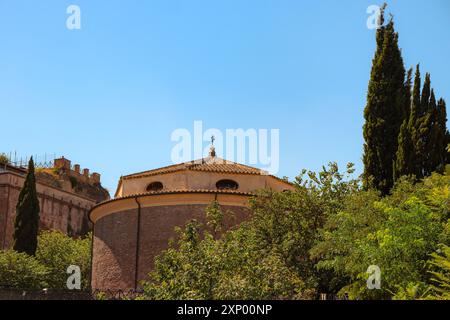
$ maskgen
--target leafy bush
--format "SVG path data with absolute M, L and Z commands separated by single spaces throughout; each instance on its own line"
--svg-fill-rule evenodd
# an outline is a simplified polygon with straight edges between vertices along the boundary
M 39 235 L 38 242 L 38 248 L 36 254 L 36 259 L 48 268 L 49 272 L 47 279 L 49 287 L 55 289 L 67 289 L 66 282 L 68 277 L 67 268 L 71 265 L 75 265 L 80 267 L 81 273 L 82 289 L 89 287 L 90 279 L 91 238 L 89 233 L 85 238 L 74 239 L 58 231 L 44 231 Z
M 6 154 L 2 153 L 0 153 L 0 165 L 10 164 L 8 163 L 10 162 L 9 159 Z
M 18 253 L 12 250 L 0 251 L 0 287 L 7 288 L 34 289 L 46 288 L 47 284 L 46 280 L 49 273 L 48 269 L 33 257 L 23 253 Z
M 424 293 L 430 284 L 430 275 L 427 268 L 427 263 L 431 254 L 438 248 L 439 243 L 448 243 L 450 238 L 446 225 L 448 221 L 450 176 L 435 174 L 422 182 L 415 184 L 407 179 L 402 179 L 393 190 L 392 195 L 382 198 L 372 191 L 362 191 L 347 199 L 345 209 L 330 217 L 321 232 L 322 240 L 311 250 L 311 254 L 321 259 L 316 266 L 320 269 L 332 270 L 336 273 L 348 278 L 340 293 L 348 293 L 350 298 L 361 299 L 420 297 L 420 292 Z M 369 275 L 365 272 L 370 265 L 378 265 L 382 272 L 381 290 L 368 290 L 366 283 Z
M 76 177 L 70 176 L 69 178 L 71 185 L 72 189 L 75 189 L 78 185 L 78 181 Z
M 450 300 L 450 247 L 446 245 L 441 245 L 438 253 L 436 252 L 432 254 L 432 258 L 430 262 L 431 266 L 434 270 L 430 271 L 432 275 L 432 284 L 431 289 L 432 293 L 426 298 Z
M 71 265 L 76 265 L 80 267 L 81 271 L 82 290 L 88 288 L 90 281 L 90 255 L 91 243 L 89 233 L 85 238 L 79 239 L 74 239 L 58 231 L 43 231 L 38 238 L 38 246 L 35 257 L 22 253 L 18 253 L 12 250 L 6 251 L 0 251 L 0 287 L 4 287 L 22 289 L 41 289 L 45 288 L 54 289 L 67 289 L 66 282 L 69 276 L 66 269 Z

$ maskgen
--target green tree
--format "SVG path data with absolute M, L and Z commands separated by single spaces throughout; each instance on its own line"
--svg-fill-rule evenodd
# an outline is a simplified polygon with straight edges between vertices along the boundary
M 430 154 L 434 151 L 430 150 L 431 142 L 431 131 L 433 120 L 433 110 L 431 104 L 430 98 L 434 97 L 434 94 L 432 97 L 430 74 L 426 73 L 421 96 L 420 105 L 418 116 L 415 126 L 416 126 L 416 132 L 415 147 L 416 157 L 418 160 L 418 178 L 422 178 L 430 175 L 432 171 L 429 164 Z
M 396 158 L 394 162 L 394 175 L 396 181 L 402 176 L 409 175 L 414 175 L 415 169 L 414 164 L 415 160 L 414 145 L 412 139 L 412 135 L 407 121 L 405 120 L 401 126 L 398 141 L 398 149 L 396 154 Z
M 339 278 L 327 270 L 319 270 L 315 268 L 316 260 L 311 259 L 309 251 L 319 239 L 318 229 L 323 225 L 328 216 L 342 208 L 343 200 L 359 189 L 359 181 L 350 178 L 354 171 L 352 163 L 348 165 L 346 174 L 340 173 L 337 164 L 333 163 L 318 173 L 305 171 L 295 181 L 295 190 L 280 193 L 262 189 L 250 202 L 251 219 L 223 233 L 218 238 L 213 236 L 206 227 L 195 221 L 188 223 L 183 230 L 178 228 L 179 239 L 156 258 L 154 270 L 143 285 L 146 298 L 155 299 L 297 299 L 312 298 L 322 292 L 327 292 L 329 285 L 338 286 Z M 217 205 L 213 204 L 208 208 L 207 225 L 213 228 L 216 223 L 211 224 L 211 220 L 222 220 Z
M 224 226 L 224 214 L 220 207 L 219 201 L 215 200 L 206 208 L 205 213 L 207 221 L 207 225 L 213 230 L 214 234 L 216 234 L 222 231 Z
M 437 102 L 436 106 L 433 102 L 433 122 L 431 136 L 432 141 L 430 159 L 429 158 L 431 171 L 437 171 L 443 174 L 447 160 L 447 149 L 446 151 L 447 143 L 448 131 L 446 126 L 447 120 L 446 106 L 445 102 L 442 98 Z
M 47 287 L 46 279 L 49 274 L 49 270 L 33 257 L 28 255 L 25 253 L 19 253 L 13 250 L 9 250 L 7 251 L 0 251 L 0 287 L 6 288 L 29 289 L 41 289 Z
M 6 154 L 2 153 L 0 153 L 0 165 L 4 165 L 9 164 L 10 161 L 9 160 L 8 156 Z
M 49 270 L 47 277 L 47 282 L 50 288 L 57 289 L 67 289 L 66 282 L 68 277 L 67 269 L 71 264 L 80 267 L 81 275 L 82 289 L 89 289 L 90 278 L 91 244 L 91 235 L 89 234 L 83 238 L 75 239 L 58 231 L 44 231 L 39 235 L 38 248 L 36 252 L 36 259 Z
M 398 46 L 398 35 L 394 29 L 394 23 L 392 19 L 386 24 L 377 29 L 376 39 L 377 47 L 372 66 L 371 75 L 368 87 L 367 102 L 364 112 L 365 123 L 363 129 L 363 135 L 365 139 L 363 161 L 364 165 L 363 181 L 366 188 L 373 187 L 387 195 L 394 184 L 393 166 L 398 146 L 398 137 L 400 129 L 408 110 L 408 102 L 404 100 L 407 95 L 405 84 L 405 70 L 400 50 Z M 380 23 L 384 24 L 384 6 L 380 16 Z
M 417 128 L 417 124 L 418 120 L 421 116 L 420 100 L 421 98 L 421 83 L 420 66 L 421 65 L 417 64 L 415 73 L 414 82 L 411 101 L 411 109 L 410 116 L 408 122 L 408 130 L 410 133 L 412 142 L 413 162 L 411 163 L 412 173 L 415 177 L 420 178 L 421 176 L 421 168 L 420 157 L 417 157 L 417 142 L 420 136 Z
M 31 157 L 28 166 L 28 172 L 22 189 L 19 195 L 18 203 L 16 209 L 16 216 L 14 226 L 14 242 L 13 249 L 18 252 L 24 252 L 30 255 L 34 255 L 37 247 L 37 240 L 39 225 L 39 202 L 37 196 L 33 157 Z
M 421 288 L 428 286 L 431 282 L 427 266 L 428 256 L 437 249 L 439 243 L 446 243 L 450 241 L 449 223 L 448 218 L 450 194 L 449 190 L 450 176 L 434 174 L 422 182 L 416 183 L 409 179 L 400 179 L 393 190 L 392 195 L 382 198 L 371 190 L 358 193 L 349 198 L 344 209 L 337 214 L 330 217 L 322 230 L 322 240 L 311 251 L 312 256 L 321 258 L 317 265 L 319 269 L 330 269 L 348 280 L 346 285 L 342 286 L 340 293 L 348 293 L 353 299 L 372 299 L 410 296 L 412 292 L 419 292 Z M 382 272 L 381 290 L 368 290 L 366 286 L 367 275 L 366 270 L 371 265 L 378 265 Z
M 415 157 L 414 146 L 412 138 L 413 133 L 412 133 L 410 125 L 411 111 L 411 93 L 412 69 L 409 69 L 407 75 L 407 79 L 405 83 L 405 100 L 408 107 L 405 111 L 404 120 L 400 128 L 398 140 L 398 147 L 394 163 L 394 179 L 396 180 L 405 175 L 415 175 Z

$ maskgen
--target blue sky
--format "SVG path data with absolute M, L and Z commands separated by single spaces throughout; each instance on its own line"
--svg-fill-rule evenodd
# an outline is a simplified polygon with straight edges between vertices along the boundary
M 366 27 L 367 7 L 375 1 L 222 0 L 187 1 L 177 0 L 122 1 L 50 0 L 44 1 L 2 0 L 0 4 L 0 82 L 1 152 L 17 151 L 20 155 L 45 153 L 63 155 L 82 166 L 101 173 L 104 185 L 113 191 L 120 175 L 171 164 L 171 151 L 175 144 L 170 138 L 174 129 L 185 128 L 192 131 L 194 120 L 202 120 L 204 128 L 280 129 L 280 176 L 295 177 L 302 168 L 318 169 L 329 161 L 356 163 L 359 174 L 362 170 L 361 158 L 363 114 L 370 69 L 375 46 L 374 31 Z M 394 14 L 406 67 L 421 63 L 422 72 L 430 71 L 436 93 L 450 101 L 450 2 L 446 0 L 419 1 L 415 0 L 389 1 L 388 11 Z M 66 29 L 67 8 L 72 3 L 81 8 L 81 30 Z

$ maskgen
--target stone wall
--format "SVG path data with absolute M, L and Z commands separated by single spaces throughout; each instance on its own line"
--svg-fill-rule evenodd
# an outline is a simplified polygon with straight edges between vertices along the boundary
M 59 169 L 63 171 L 70 176 L 75 178 L 80 181 L 91 184 L 100 184 L 101 176 L 99 173 L 95 172 L 91 174 L 90 173 L 88 168 L 84 168 L 81 172 L 81 168 L 79 164 L 75 164 L 72 169 L 71 161 L 63 157 L 54 160 L 54 168 Z
M 92 288 L 103 290 L 127 290 L 135 288 L 136 270 L 138 275 L 138 281 L 146 279 L 153 266 L 153 260 L 161 251 L 167 248 L 169 239 L 175 237 L 174 226 L 184 226 L 190 219 L 196 219 L 201 222 L 205 222 L 205 210 L 208 205 L 196 204 L 155 206 L 141 208 L 140 227 L 138 233 L 138 209 L 132 209 L 113 213 L 96 220 L 94 234 L 92 272 Z M 234 212 L 235 219 L 225 220 L 226 229 L 243 221 L 248 217 L 249 212 L 246 207 L 224 205 L 220 207 L 225 211 L 230 210 Z M 137 246 L 138 253 L 136 258 Z
M 88 217 L 89 210 L 95 205 L 95 201 L 78 195 L 73 193 L 67 192 L 38 182 L 36 186 L 40 205 L 40 230 L 54 229 L 70 235 L 78 235 L 87 231 L 90 227 Z M 0 173 L 0 249 L 8 249 L 12 247 L 13 241 L 14 224 L 16 207 L 19 195 L 25 179 L 25 176 L 12 172 L 5 171 Z

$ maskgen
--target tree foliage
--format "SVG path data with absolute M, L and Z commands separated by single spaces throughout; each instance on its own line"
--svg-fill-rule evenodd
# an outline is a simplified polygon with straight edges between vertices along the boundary
M 156 258 L 154 269 L 148 281 L 143 283 L 145 297 L 152 299 L 302 299 L 317 297 L 317 288 L 325 284 L 330 276 L 328 271 L 323 272 L 315 268 L 315 261 L 310 258 L 309 251 L 318 239 L 318 230 L 324 223 L 328 215 L 342 208 L 342 199 L 360 188 L 356 179 L 344 179 L 353 173 L 353 167 L 350 163 L 346 175 L 340 173 L 336 164 L 333 163 L 318 174 L 305 171 L 297 178 L 295 191 L 279 193 L 268 190 L 262 190 L 251 201 L 252 218 L 222 235 L 216 239 L 204 226 L 195 221 L 188 223 L 184 229 L 178 229 L 178 241 Z M 217 214 L 218 206 L 213 203 L 209 208 L 208 223 L 211 217 L 220 217 L 224 214 Z
M 170 247 L 156 258 L 154 269 L 143 284 L 144 298 L 153 299 L 308 299 L 317 298 L 320 293 L 329 293 L 356 299 L 403 299 L 432 297 L 431 293 L 438 294 L 436 288 L 440 288 L 439 297 L 446 297 L 446 284 L 436 284 L 434 279 L 447 280 L 448 273 L 439 259 L 441 270 L 429 262 L 432 258 L 437 259 L 436 252 L 441 246 L 450 244 L 449 196 L 450 176 L 436 173 L 420 182 L 404 177 L 397 182 L 391 195 L 383 197 L 377 190 L 362 190 L 360 180 L 352 177 L 353 167 L 349 166 L 346 174 L 341 174 L 335 163 L 317 173 L 305 171 L 296 179 L 294 191 L 278 193 L 267 190 L 260 191 L 251 201 L 251 219 L 228 231 L 215 236 L 210 232 L 211 228 L 194 221 L 189 222 L 183 229 L 178 229 L 178 238 Z M 380 266 L 382 282 L 380 290 L 369 290 L 366 282 L 369 276 L 366 272 L 370 265 Z M 220 211 L 220 206 L 214 203 L 207 209 L 215 212 Z
M 384 194 L 388 194 L 394 183 L 393 162 L 397 152 L 399 131 L 408 111 L 408 95 L 405 83 L 405 70 L 401 53 L 398 44 L 398 34 L 395 32 L 393 18 L 384 26 L 384 6 L 380 16 L 381 26 L 377 29 L 376 38 L 377 47 L 373 61 L 367 96 L 367 102 L 364 111 L 365 123 L 363 129 L 363 134 L 365 142 L 363 159 L 364 165 L 364 184 L 366 188 L 374 187 Z
M 9 250 L 5 251 L 0 251 L 0 288 L 35 289 L 41 289 L 47 287 L 46 279 L 49 274 L 49 270 L 32 256 L 30 256 L 25 253 L 19 253 L 13 250 Z
M 348 278 L 347 284 L 340 290 L 341 294 L 347 293 L 352 298 L 392 298 L 398 290 L 407 288 L 412 285 L 430 286 L 430 276 L 427 270 L 427 262 L 440 243 L 449 243 L 448 221 L 450 177 L 436 174 L 415 185 L 414 181 L 403 178 L 395 186 L 392 195 L 382 198 L 374 191 L 363 191 L 348 199 L 345 209 L 329 219 L 322 230 L 323 240 L 315 246 L 311 252 L 313 256 L 319 256 L 323 259 L 316 265 L 320 269 L 329 269 Z M 365 272 L 370 265 L 378 265 L 382 272 L 382 283 L 381 290 L 369 290 L 365 284 L 369 275 Z
M 367 96 L 367 101 L 364 111 L 365 124 L 363 128 L 364 144 L 363 160 L 364 164 L 363 182 L 366 188 L 374 188 L 380 191 L 383 196 L 389 194 L 395 182 L 403 176 L 410 176 L 421 179 L 430 175 L 433 171 L 444 172 L 446 164 L 449 160 L 446 148 L 450 138 L 446 126 L 446 109 L 445 102 L 442 98 L 437 101 L 431 85 L 431 74 L 426 73 L 422 89 L 419 64 L 417 65 L 413 85 L 412 84 L 412 69 L 408 71 L 405 80 L 405 72 L 400 50 L 398 46 L 398 35 L 394 29 L 392 17 L 389 22 L 377 29 L 376 39 L 377 47 L 373 61 Z M 384 12 L 386 5 L 381 10 L 380 23 L 384 24 Z
M 50 271 L 47 277 L 47 282 L 50 287 L 56 289 L 67 289 L 66 282 L 68 277 L 67 268 L 71 265 L 75 265 L 80 267 L 81 273 L 82 288 L 88 288 L 90 283 L 91 238 L 90 234 L 83 238 L 74 239 L 58 231 L 44 231 L 39 236 L 39 243 L 35 258 Z
M 38 247 L 35 256 L 31 256 L 25 253 L 19 253 L 13 250 L 4 251 L 0 251 L 0 287 L 22 289 L 67 289 L 66 282 L 68 277 L 67 268 L 71 265 L 76 265 L 80 267 L 81 273 L 82 289 L 88 289 L 90 280 L 90 257 L 91 241 L 90 236 L 79 239 L 74 239 L 67 236 L 58 231 L 45 231 L 39 235 L 38 242 Z
M 14 242 L 13 249 L 18 252 L 23 252 L 29 255 L 34 255 L 37 247 L 37 239 L 39 227 L 39 211 L 40 213 L 39 203 L 36 190 L 36 180 L 34 170 L 34 164 L 33 159 L 31 156 L 28 166 L 28 172 L 22 189 L 19 195 L 18 203 L 16 209 L 16 216 L 14 224 L 14 235 L 13 233 Z

